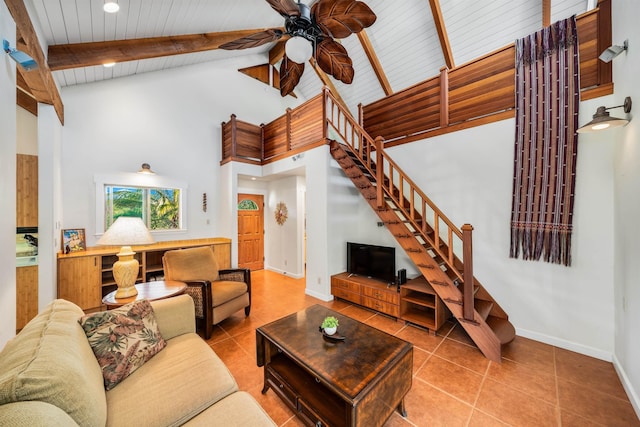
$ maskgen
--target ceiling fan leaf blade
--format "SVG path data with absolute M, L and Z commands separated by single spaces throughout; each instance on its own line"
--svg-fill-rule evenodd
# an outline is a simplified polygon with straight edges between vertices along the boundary
M 355 0 L 319 0 L 312 6 L 312 16 L 314 16 L 317 24 L 324 33 L 334 38 L 344 38 L 353 33 L 357 33 L 370 26 L 375 22 L 377 18 L 374 12 L 363 2 Z
M 326 39 L 318 44 L 316 54 L 316 60 L 318 65 L 323 71 L 346 84 L 352 83 L 354 75 L 354 71 L 352 62 L 345 48 L 339 43 L 331 39 Z
M 266 0 L 272 8 L 278 12 L 278 13 L 284 17 L 291 16 L 300 16 L 300 11 L 296 3 L 292 0 Z
M 288 59 L 285 54 L 280 66 L 280 92 L 283 97 L 293 92 L 294 88 L 297 86 L 304 71 L 305 64 L 299 64 Z
M 275 29 L 269 29 L 267 30 L 234 40 L 220 45 L 220 49 L 231 50 L 237 50 L 257 47 L 268 43 L 277 41 L 282 37 L 283 33 L 281 30 Z

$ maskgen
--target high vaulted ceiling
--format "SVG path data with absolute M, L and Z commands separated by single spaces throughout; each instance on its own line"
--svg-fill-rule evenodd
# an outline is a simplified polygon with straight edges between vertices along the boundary
M 352 112 L 356 112 L 358 103 L 366 104 L 437 75 L 443 66 L 456 67 L 508 44 L 541 28 L 544 21 L 552 22 L 595 8 L 594 0 L 364 0 L 377 16 L 377 21 L 360 36 L 354 35 L 341 40 L 353 61 L 355 76 L 350 86 L 329 78 Z M 66 61 L 56 55 L 68 44 L 89 43 L 85 46 L 98 52 L 107 52 L 109 48 L 120 49 L 122 45 L 106 42 L 208 33 L 207 39 L 216 38 L 214 33 L 282 27 L 285 20 L 263 0 L 117 0 L 121 10 L 114 14 L 105 13 L 102 7 L 105 0 L 24 0 L 33 19 L 49 47 L 49 59 L 55 80 L 61 87 L 82 84 L 243 55 L 262 55 L 265 59 L 255 64 L 269 63 L 269 51 L 274 47 L 274 43 L 240 51 L 210 50 L 143 59 L 136 51 L 133 59 L 118 63 L 112 68 L 93 65 L 62 69 L 60 65 L 53 66 L 55 60 Z M 311 66 L 307 66 L 295 92 L 306 99 L 319 93 L 324 82 Z M 148 50 L 153 50 L 169 39 L 153 39 Z M 175 52 L 184 52 L 184 46 L 171 45 Z M 205 49 L 218 46 L 214 40 Z

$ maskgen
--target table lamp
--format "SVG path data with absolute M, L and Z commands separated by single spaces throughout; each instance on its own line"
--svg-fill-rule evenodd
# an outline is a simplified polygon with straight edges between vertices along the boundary
M 98 245 L 122 246 L 118 255 L 118 259 L 113 266 L 113 275 L 118 288 L 114 298 L 124 298 L 134 296 L 138 293 L 134 285 L 139 272 L 139 264 L 138 260 L 134 258 L 135 253 L 130 246 L 154 243 L 153 238 L 140 217 L 118 217 L 115 221 L 97 242 Z

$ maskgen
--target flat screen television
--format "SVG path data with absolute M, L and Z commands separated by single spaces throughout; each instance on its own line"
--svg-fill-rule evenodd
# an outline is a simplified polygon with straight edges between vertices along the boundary
M 347 272 L 354 275 L 369 277 L 389 283 L 395 283 L 396 278 L 395 257 L 395 248 L 375 245 L 347 242 Z

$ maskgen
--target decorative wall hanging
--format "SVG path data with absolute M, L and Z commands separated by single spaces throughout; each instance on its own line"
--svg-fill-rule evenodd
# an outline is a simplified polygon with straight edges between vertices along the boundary
M 275 217 L 276 221 L 279 225 L 283 225 L 286 221 L 288 216 L 288 210 L 286 204 L 283 202 L 279 202 L 276 206 L 275 213 Z
M 576 20 L 574 16 L 516 41 L 516 125 L 510 257 L 518 258 L 521 248 L 523 260 L 539 260 L 544 251 L 544 261 L 569 266 L 571 262 L 572 217 L 578 142 L 577 138 L 579 98 L 579 65 Z

